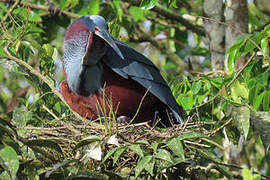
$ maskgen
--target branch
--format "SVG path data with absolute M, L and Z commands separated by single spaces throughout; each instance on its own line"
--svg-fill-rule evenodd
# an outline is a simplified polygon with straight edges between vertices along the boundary
M 156 6 L 149 10 L 155 12 L 160 15 L 161 15 L 167 19 L 169 19 L 173 21 L 175 21 L 182 24 L 183 25 L 188 29 L 195 33 L 199 34 L 200 35 L 205 36 L 205 32 L 202 27 L 195 25 L 194 25 L 188 21 L 178 14 L 168 11 L 160 7 Z M 123 1 L 135 6 L 139 6 L 141 2 L 140 0 L 123 0 Z
M 13 4 L 18 2 L 19 7 L 20 6 L 23 6 L 28 7 L 32 9 L 44 10 L 49 12 L 51 9 L 51 7 L 50 6 L 40 5 L 29 3 L 17 1 L 16 2 L 13 0 L 0 0 L 0 2 L 8 3 L 9 4 Z M 71 12 L 65 11 L 61 11 L 60 9 L 60 14 L 63 14 L 71 18 L 76 18 L 80 17 L 79 15 Z

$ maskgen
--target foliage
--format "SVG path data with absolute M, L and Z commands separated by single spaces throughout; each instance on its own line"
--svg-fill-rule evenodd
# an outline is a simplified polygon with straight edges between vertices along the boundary
M 200 56 L 205 58 L 199 69 L 209 68 L 209 51 L 203 44 L 203 35 L 193 33 L 194 44 L 189 42 L 190 32 L 178 22 L 170 21 L 153 11 L 154 6 L 179 15 L 189 14 L 194 17 L 193 24 L 199 24 L 201 12 L 202 1 L 191 1 L 192 9 L 187 6 L 180 7 L 177 0 L 164 1 L 145 0 L 133 5 L 131 1 L 92 1 L 69 0 L 65 1 L 54 0 L 55 14 L 52 10 L 28 7 L 25 1 L 17 1 L 12 4 L 0 2 L 0 134 L 0 179 L 37 179 L 41 178 L 66 179 L 86 178 L 91 179 L 159 179 L 174 179 L 182 177 L 202 179 L 209 177 L 213 179 L 225 177 L 229 179 L 240 176 L 246 179 L 260 179 L 270 175 L 269 166 L 270 162 L 269 155 L 270 134 L 269 129 L 270 91 L 268 83 L 269 79 L 269 50 L 270 26 L 265 26 L 262 31 L 249 34 L 242 34 L 227 53 L 229 73 L 222 72 L 192 73 L 184 75 L 179 61 L 190 56 Z M 78 117 L 68 107 L 59 94 L 59 82 L 64 78 L 57 66 L 61 58 L 63 35 L 71 20 L 86 14 L 101 14 L 108 21 L 111 34 L 138 49 L 149 49 L 145 52 L 157 64 L 165 78 L 169 80 L 172 91 L 177 101 L 186 111 L 186 123 L 168 128 L 150 127 L 145 124 L 118 126 L 113 120 L 103 124 L 94 123 Z M 264 16 L 251 2 L 249 6 L 251 29 L 255 29 L 267 21 Z M 235 65 L 240 55 L 248 58 L 241 70 L 235 71 Z M 153 46 L 137 43 L 147 39 Z M 28 1 L 38 6 L 46 1 Z M 249 165 L 252 169 L 241 169 L 242 165 Z M 152 21 L 150 25 L 143 25 L 147 19 Z M 108 120 L 115 116 L 104 118 Z M 178 62 L 172 54 L 176 55 Z

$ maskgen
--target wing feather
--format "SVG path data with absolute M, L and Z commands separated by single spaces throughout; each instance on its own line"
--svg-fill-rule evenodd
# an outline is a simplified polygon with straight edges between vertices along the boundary
M 136 51 L 132 48 L 124 43 L 116 39 L 114 39 L 116 43 L 123 55 L 125 59 L 121 59 L 113 49 L 109 47 L 109 48 L 103 59 L 104 63 L 108 66 L 115 72 L 127 79 L 130 78 L 134 80 L 143 86 L 147 89 L 154 95 L 170 108 L 178 122 L 183 122 L 181 115 L 181 111 L 178 104 L 173 96 L 171 91 L 166 82 L 161 75 L 159 71 L 153 63 L 147 58 L 141 54 Z

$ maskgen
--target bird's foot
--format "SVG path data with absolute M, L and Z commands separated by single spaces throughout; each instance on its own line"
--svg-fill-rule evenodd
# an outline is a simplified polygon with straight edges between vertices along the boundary
M 117 121 L 119 125 L 127 125 L 131 120 L 132 119 L 126 116 L 119 116 L 118 118 L 117 116 Z

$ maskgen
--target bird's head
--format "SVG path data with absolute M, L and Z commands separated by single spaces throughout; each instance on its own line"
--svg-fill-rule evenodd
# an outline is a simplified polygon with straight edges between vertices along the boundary
M 72 22 L 67 31 L 64 39 L 63 52 L 63 61 L 64 69 L 69 87 L 73 91 L 77 92 L 79 88 L 80 84 L 79 82 L 81 77 L 82 72 L 84 71 L 85 67 L 90 66 L 96 65 L 102 58 L 107 51 L 109 45 L 122 59 L 124 59 L 122 54 L 118 47 L 115 43 L 112 37 L 108 31 L 108 26 L 104 18 L 100 16 L 96 15 L 86 15 L 79 18 Z

